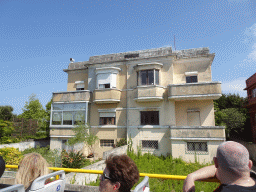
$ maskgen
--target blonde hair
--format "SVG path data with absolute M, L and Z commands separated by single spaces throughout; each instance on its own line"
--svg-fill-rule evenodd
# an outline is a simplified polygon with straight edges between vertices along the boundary
M 39 177 L 50 173 L 48 168 L 49 164 L 47 162 L 40 154 L 36 153 L 30 153 L 26 155 L 25 155 L 21 162 L 20 162 L 18 171 L 16 175 L 16 183 L 19 184 L 23 184 L 26 190 L 30 186 L 35 179 Z

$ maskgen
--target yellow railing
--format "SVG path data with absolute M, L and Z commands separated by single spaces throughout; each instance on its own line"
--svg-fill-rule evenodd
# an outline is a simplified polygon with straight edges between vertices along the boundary
M 181 180 L 185 180 L 187 176 L 175 175 L 157 174 L 144 173 L 140 173 L 140 177 L 143 177 L 148 176 L 150 178 L 159 178 L 164 179 Z M 51 170 L 52 170 L 56 171 L 63 170 L 66 172 L 72 172 L 85 173 L 102 174 L 103 174 L 103 171 L 97 170 L 91 170 L 81 169 L 67 168 L 49 167 L 47 167 Z M 205 180 L 203 180 L 201 181 L 208 182 L 220 182 L 216 179 L 209 179 Z M 13 168 L 18 169 L 18 166 L 16 165 L 6 165 L 6 168 Z

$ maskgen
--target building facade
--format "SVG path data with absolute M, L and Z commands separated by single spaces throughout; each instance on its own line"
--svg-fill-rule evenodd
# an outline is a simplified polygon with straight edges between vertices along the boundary
M 166 155 L 170 154 L 174 157 L 181 157 L 187 161 L 194 161 L 196 156 L 200 162 L 210 162 L 216 153 L 217 146 L 226 139 L 224 127 L 215 126 L 213 99 L 221 97 L 221 82 L 212 82 L 211 66 L 215 55 L 209 52 L 209 48 L 203 48 L 175 51 L 170 47 L 161 48 L 89 57 L 89 61 L 72 63 L 64 70 L 68 75 L 67 92 L 53 93 L 53 98 L 50 129 L 51 143 L 51 148 L 63 149 L 65 141 L 73 135 L 72 129 L 82 117 L 91 126 L 93 133 L 99 137 L 99 142 L 95 144 L 95 152 L 98 157 L 102 157 L 103 152 L 111 149 L 121 138 L 132 139 L 134 151 L 139 146 L 143 153 L 148 152 L 158 155 Z
M 256 143 L 256 73 L 250 77 L 246 80 L 246 86 L 245 90 L 247 90 L 248 103 L 246 107 L 248 108 L 250 116 L 251 130 L 253 142 Z

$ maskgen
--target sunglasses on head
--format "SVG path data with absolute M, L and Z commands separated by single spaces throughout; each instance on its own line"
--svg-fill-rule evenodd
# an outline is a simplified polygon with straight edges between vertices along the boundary
M 113 181 L 113 179 L 106 175 L 107 174 L 103 172 L 102 177 L 102 181 L 106 180 L 104 179 L 108 179 L 112 181 Z

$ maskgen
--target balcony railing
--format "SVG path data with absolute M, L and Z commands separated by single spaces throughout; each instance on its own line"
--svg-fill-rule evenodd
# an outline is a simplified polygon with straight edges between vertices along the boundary
M 168 98 L 171 100 L 179 101 L 180 100 L 193 100 L 212 99 L 219 99 L 217 98 L 221 97 L 221 83 L 219 82 L 203 82 L 199 83 L 194 83 L 178 84 L 174 84 L 167 86 L 169 87 L 168 92 Z
M 90 98 L 90 94 L 89 90 L 81 90 L 77 91 L 61 92 L 54 92 L 53 95 L 53 102 L 66 102 L 83 101 L 88 101 L 88 103 Z
M 98 103 L 96 104 L 116 103 L 120 102 L 121 91 L 117 89 L 95 89 L 93 95 L 94 99 L 93 97 L 93 102 Z
M 138 102 L 142 102 L 157 101 L 161 101 L 163 100 L 163 96 L 164 88 L 159 86 L 137 86 L 136 92 L 136 96 L 135 100 Z

